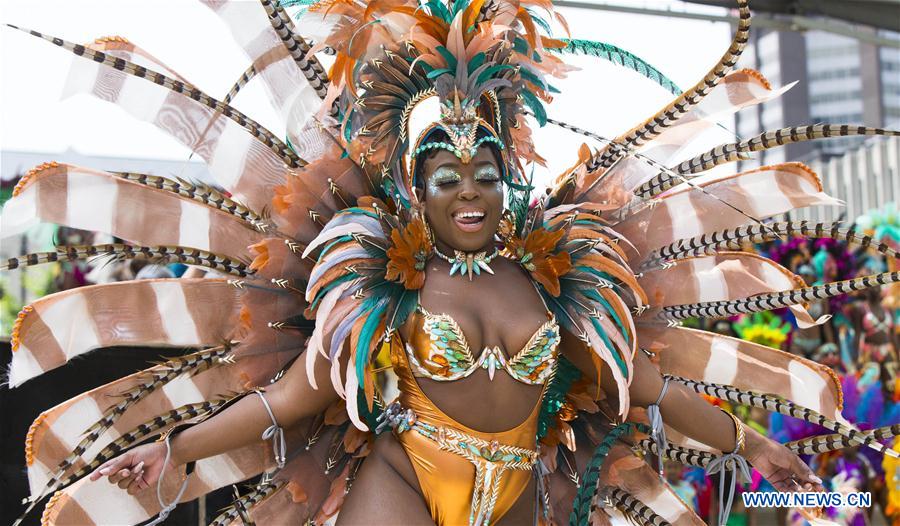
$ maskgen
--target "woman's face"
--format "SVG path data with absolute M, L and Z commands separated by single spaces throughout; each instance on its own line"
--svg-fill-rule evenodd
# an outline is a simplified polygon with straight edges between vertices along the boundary
M 451 152 L 443 150 L 424 160 L 423 168 L 424 180 L 424 209 L 425 215 L 432 228 L 437 244 L 455 250 L 473 252 L 490 249 L 501 218 L 503 203 L 503 190 L 500 170 L 489 146 L 479 147 L 476 154 L 468 164 L 464 164 Z

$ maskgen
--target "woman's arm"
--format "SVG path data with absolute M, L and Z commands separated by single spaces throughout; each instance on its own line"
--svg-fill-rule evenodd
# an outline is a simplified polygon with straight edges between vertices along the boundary
M 660 411 L 666 424 L 685 436 L 725 452 L 734 451 L 736 443 L 735 423 L 727 414 L 710 404 L 698 394 L 679 382 L 670 382 L 667 392 L 660 404 Z M 796 489 L 794 479 L 807 491 L 821 490 L 820 481 L 804 462 L 782 445 L 768 439 L 745 424 L 744 429 L 746 438 L 744 456 L 779 490 L 784 491 Z M 633 378 L 629 390 L 632 405 L 643 407 L 655 403 L 663 387 L 663 378 L 644 353 L 639 351 L 633 358 Z M 564 355 L 585 374 L 596 381 L 596 372 L 587 350 L 581 342 L 569 334 L 568 342 L 564 333 L 561 349 Z M 601 387 L 610 399 L 617 399 L 615 379 L 605 363 L 600 374 Z
M 172 452 L 169 464 L 169 470 L 186 463 L 217 455 L 260 440 L 261 435 L 272 423 L 260 396 L 246 396 L 219 414 L 172 437 L 170 443 Z M 296 360 L 279 381 L 265 388 L 265 396 L 279 425 L 287 429 L 302 419 L 322 412 L 338 398 L 329 377 L 330 361 L 318 355 L 313 366 L 319 389 L 312 388 L 307 378 L 306 360 L 302 358 Z M 110 481 L 133 493 L 155 483 L 162 471 L 166 452 L 164 443 L 153 443 L 137 447 L 102 465 L 91 476 L 91 480 L 96 480 L 107 475 Z M 342 370 L 346 368 L 346 357 L 341 363 Z M 345 351 L 341 356 L 345 357 L 350 354 Z

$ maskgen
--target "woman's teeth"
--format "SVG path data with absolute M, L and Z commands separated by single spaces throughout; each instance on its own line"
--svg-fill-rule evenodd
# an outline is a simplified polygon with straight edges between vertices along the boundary
M 453 215 L 454 220 L 461 229 L 467 232 L 474 232 L 481 228 L 485 215 L 484 211 L 467 211 L 463 212 L 454 213 Z
M 482 218 L 485 214 L 481 212 L 465 212 L 457 214 L 457 218 Z

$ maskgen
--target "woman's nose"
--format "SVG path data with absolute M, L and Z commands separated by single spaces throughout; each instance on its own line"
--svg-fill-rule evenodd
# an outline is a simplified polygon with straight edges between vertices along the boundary
M 478 190 L 477 185 L 472 178 L 464 177 L 459 192 L 458 197 L 463 200 L 468 200 L 468 201 L 476 199 L 480 195 Z

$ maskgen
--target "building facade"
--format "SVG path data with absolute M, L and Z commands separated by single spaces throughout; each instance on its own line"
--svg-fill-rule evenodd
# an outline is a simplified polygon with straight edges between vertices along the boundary
M 736 116 L 736 132 L 743 138 L 751 137 L 763 131 L 788 126 L 814 123 L 855 124 L 900 129 L 900 49 L 862 43 L 855 39 L 821 31 L 785 32 L 762 29 L 754 33 L 739 65 L 759 70 L 777 87 L 797 80 L 798 84 L 780 98 L 741 112 Z M 771 152 L 761 152 L 753 160 L 742 163 L 742 169 L 788 161 L 810 162 L 816 159 L 827 160 L 859 147 L 866 139 L 862 137 L 850 137 L 790 145 Z M 897 34 L 884 34 L 893 37 Z

